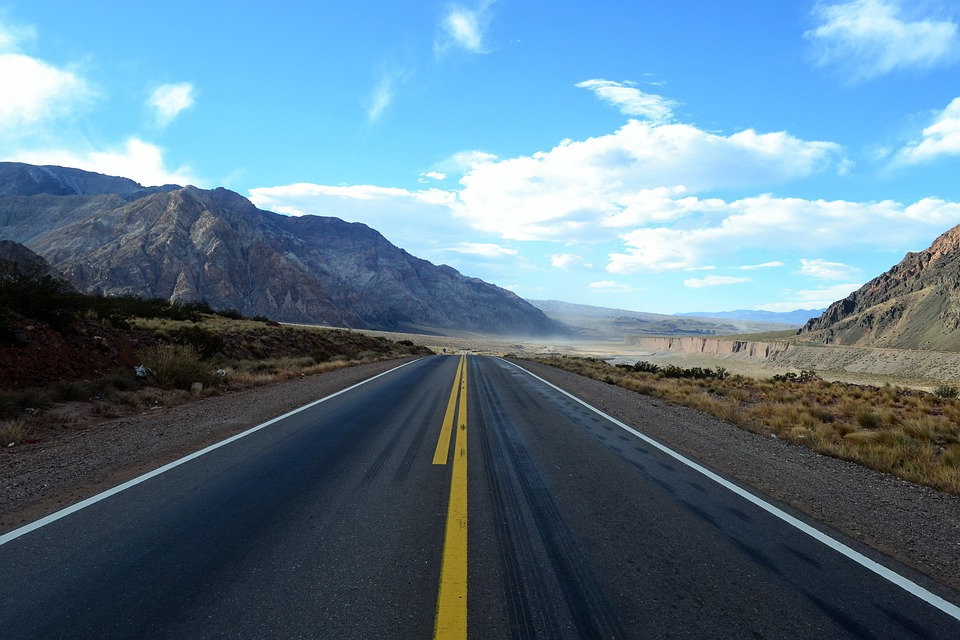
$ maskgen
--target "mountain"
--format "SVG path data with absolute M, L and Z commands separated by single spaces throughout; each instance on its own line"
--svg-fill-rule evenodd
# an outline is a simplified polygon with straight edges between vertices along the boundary
M 223 188 L 209 190 L 171 185 L 146 188 L 130 180 L 59 167 L 0 162 L 0 237 L 28 246 L 81 289 L 106 295 L 135 295 L 179 301 L 205 300 L 216 309 L 235 309 L 247 315 L 263 315 L 282 321 L 389 330 L 427 331 L 455 329 L 517 335 L 546 335 L 564 330 L 515 294 L 478 279 L 466 277 L 448 266 L 436 266 L 392 245 L 378 232 L 362 224 L 318 216 L 289 217 L 257 209 L 248 199 Z
M 622 340 L 628 336 L 713 336 L 783 330 L 783 325 L 763 322 L 755 322 L 736 319 L 720 320 L 709 318 L 697 318 L 640 312 L 569 303 L 553 300 L 527 300 L 552 319 L 576 330 L 579 338 L 586 339 L 609 340 Z
M 822 315 L 807 322 L 799 333 L 808 339 L 830 344 L 947 351 L 960 351 L 960 237 L 960 225 L 943 234 L 925 251 L 908 253 L 902 261 L 845 298 L 830 305 Z
M 739 310 L 723 312 L 691 312 L 676 315 L 691 317 L 706 317 L 719 319 L 738 320 L 782 324 L 794 326 L 802 326 L 810 319 L 823 313 L 825 309 L 810 310 L 801 309 L 788 312 L 771 312 L 759 310 Z

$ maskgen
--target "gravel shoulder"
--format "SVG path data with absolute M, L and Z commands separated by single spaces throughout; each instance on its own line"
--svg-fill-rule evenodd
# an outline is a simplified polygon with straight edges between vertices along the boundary
M 784 508 L 814 517 L 865 554 L 874 548 L 929 578 L 960 592 L 960 497 L 944 494 L 780 441 L 753 434 L 698 412 L 666 403 L 591 379 L 535 363 L 519 361 L 523 367 L 734 480 L 761 493 Z M 70 432 L 57 440 L 0 450 L 0 533 L 9 531 L 234 434 L 404 363 L 399 360 L 356 366 L 258 388 L 229 393 L 100 423 L 87 429 Z

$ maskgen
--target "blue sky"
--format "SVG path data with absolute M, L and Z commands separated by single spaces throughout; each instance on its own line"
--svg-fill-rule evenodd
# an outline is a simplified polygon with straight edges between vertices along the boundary
M 777 311 L 820 308 L 842 297 L 960 222 L 960 4 L 952 0 L 715 1 L 620 1 L 310 2 L 236 3 L 228 9 L 220 2 L 0 2 L 0 160 L 57 164 L 130 177 L 146 185 L 170 183 L 229 188 L 278 213 L 330 215 L 367 224 L 410 253 L 510 289 L 526 298 L 551 299 L 661 313 L 758 309 Z

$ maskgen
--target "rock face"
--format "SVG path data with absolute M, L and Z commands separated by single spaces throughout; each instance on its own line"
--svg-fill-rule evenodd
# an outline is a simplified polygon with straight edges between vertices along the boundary
M 248 199 L 225 189 L 206 190 L 173 186 L 146 188 L 130 180 L 62 168 L 0 163 L 0 237 L 25 244 L 82 289 L 107 295 L 131 294 L 180 301 L 204 300 L 217 309 L 235 309 L 247 315 L 264 315 L 277 320 L 359 328 L 420 331 L 450 329 L 520 335 L 541 335 L 561 332 L 561 327 L 513 293 L 474 278 L 465 277 L 450 267 L 433 265 L 394 246 L 372 228 L 330 217 L 308 216 L 293 218 L 257 209 Z
M 960 232 L 960 225 L 944 233 L 925 251 L 907 254 L 901 262 L 845 298 L 832 304 L 822 315 L 807 322 L 800 332 L 812 340 L 829 344 L 949 351 L 960 351 Z

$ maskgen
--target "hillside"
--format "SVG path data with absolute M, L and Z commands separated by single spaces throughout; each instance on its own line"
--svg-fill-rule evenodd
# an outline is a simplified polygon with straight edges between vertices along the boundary
M 38 254 L 82 290 L 109 295 L 132 295 L 176 301 L 206 301 L 215 309 L 233 308 L 248 316 L 262 315 L 281 321 L 388 330 L 425 331 L 452 329 L 519 335 L 559 334 L 563 328 L 511 292 L 408 254 L 365 225 L 321 216 L 289 217 L 257 209 L 248 199 L 223 188 L 208 190 L 172 185 L 146 188 L 129 180 L 58 167 L 34 167 L 17 163 L 0 163 L 0 238 L 19 242 Z
M 811 319 L 801 330 L 801 339 L 829 344 L 960 352 L 960 233 L 960 225 L 943 234 L 925 251 L 908 253 L 902 261 L 845 298 L 832 304 L 820 317 Z

